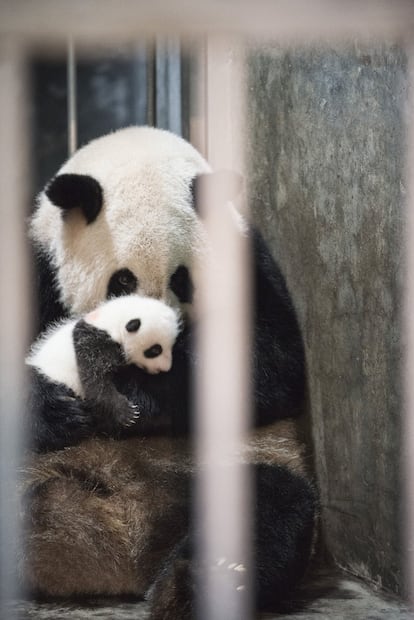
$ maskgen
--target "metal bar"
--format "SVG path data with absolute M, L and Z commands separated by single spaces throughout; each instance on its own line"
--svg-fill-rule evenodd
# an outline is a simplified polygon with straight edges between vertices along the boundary
M 167 38 L 163 37 L 157 37 L 156 42 L 156 126 L 161 128 L 170 130 L 178 135 L 182 135 L 181 110 L 181 69 L 180 46 L 178 37 L 167 36 Z
M 206 122 L 206 70 L 207 66 L 206 53 L 206 36 L 198 38 L 197 42 L 192 42 L 195 49 L 192 66 L 192 74 L 193 82 L 191 85 L 190 108 L 190 141 L 205 158 L 207 158 L 207 151 Z
M 249 421 L 249 304 L 247 279 L 248 267 L 247 241 L 237 225 L 237 219 L 226 199 L 232 193 L 224 178 L 205 185 L 202 195 L 201 213 L 205 223 L 209 248 L 208 256 L 201 267 L 201 277 L 198 290 L 199 311 L 197 315 L 200 321 L 198 343 L 201 364 L 198 368 L 196 443 L 198 460 L 200 465 L 197 490 L 196 523 L 200 532 L 199 563 L 202 568 L 199 584 L 198 616 L 204 620 L 244 620 L 251 617 L 252 605 L 250 584 L 252 572 L 250 560 L 250 487 L 248 473 L 239 460 Z M 209 38 L 207 46 L 206 118 L 208 141 L 208 152 L 213 168 L 241 169 L 240 121 L 233 104 L 235 98 L 242 97 L 236 58 L 228 42 L 218 37 Z
M 0 206 L 0 286 L 4 293 L 0 307 L 0 540 L 0 618 L 14 618 L 14 612 L 9 606 L 10 601 L 19 595 L 15 574 L 16 556 L 21 542 L 18 529 L 18 510 L 16 494 L 17 473 L 22 446 L 21 421 L 25 398 L 24 354 L 27 343 L 30 323 L 28 296 L 29 291 L 24 221 L 25 217 L 27 178 L 26 156 L 27 150 L 26 138 L 27 134 L 24 112 L 24 103 L 27 99 L 24 71 L 21 49 L 8 41 L 3 41 L 0 50 L 0 81 L 2 86 L 0 90 L 0 184 L 2 195 Z
M 147 62 L 147 79 L 146 83 L 147 93 L 147 116 L 146 123 L 150 126 L 155 125 L 156 121 L 155 109 L 156 95 L 156 55 L 155 44 L 152 40 L 148 43 Z
M 148 124 L 148 110 L 150 95 L 148 91 L 148 84 L 149 80 L 148 76 L 149 66 L 149 45 L 147 41 L 146 43 L 139 43 L 133 46 L 133 88 L 134 110 L 134 123 L 138 125 L 143 125 Z
M 123 0 L 121 7 L 118 0 L 100 0 L 98 20 L 95 0 L 37 0 L 35 11 L 31 0 L 1 0 L 0 34 L 20 35 L 28 41 L 51 44 L 64 40 L 69 32 L 76 32 L 77 42 L 95 44 L 107 40 L 127 39 L 133 42 L 139 34 L 175 32 L 198 34 L 207 32 L 268 35 L 277 36 L 279 41 L 293 39 L 309 40 L 332 39 L 340 37 L 376 35 L 382 37 L 397 36 L 412 28 L 414 23 L 414 6 L 411 0 L 361 0 L 351 5 L 340 0 L 272 0 L 256 0 L 253 12 L 250 0 L 212 0 L 201 4 L 195 0 L 176 0 L 168 4 L 161 0 Z
M 76 79 L 76 63 L 74 39 L 71 36 L 68 42 L 67 61 L 67 90 L 68 112 L 68 155 L 70 156 L 77 150 L 77 138 L 78 134 L 77 129 L 77 102 Z

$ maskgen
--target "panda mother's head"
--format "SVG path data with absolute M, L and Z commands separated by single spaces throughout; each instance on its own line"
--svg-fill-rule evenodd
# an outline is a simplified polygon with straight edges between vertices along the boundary
M 136 293 L 161 299 L 187 312 L 192 301 L 195 257 L 203 251 L 204 243 L 203 227 L 193 207 L 191 187 L 193 178 L 210 171 L 208 164 L 189 143 L 169 132 L 147 127 L 130 127 L 95 140 L 79 150 L 66 162 L 40 195 L 36 209 L 31 221 L 31 236 L 35 243 L 50 259 L 54 268 L 61 302 L 73 314 L 88 312 L 105 299 L 124 294 Z

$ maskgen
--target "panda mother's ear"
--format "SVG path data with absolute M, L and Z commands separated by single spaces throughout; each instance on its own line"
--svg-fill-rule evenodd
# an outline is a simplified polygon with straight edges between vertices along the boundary
M 233 201 L 241 194 L 243 187 L 243 176 L 236 172 L 229 170 L 220 170 L 215 172 L 200 174 L 193 178 L 190 187 L 193 207 L 199 214 L 201 201 L 203 198 L 203 192 L 207 193 L 212 189 L 216 197 L 223 204 L 229 201 Z
M 71 174 L 62 174 L 53 178 L 45 188 L 45 193 L 48 199 L 56 206 L 60 208 L 65 212 L 77 208 L 81 210 L 88 224 L 92 223 L 98 215 L 102 207 L 103 199 L 103 193 L 102 188 L 98 181 L 89 175 Z

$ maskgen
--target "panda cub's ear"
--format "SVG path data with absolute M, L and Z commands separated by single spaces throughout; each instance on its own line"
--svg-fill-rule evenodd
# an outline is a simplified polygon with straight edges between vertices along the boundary
M 45 189 L 45 194 L 52 203 L 64 211 L 71 210 L 77 208 L 81 210 L 88 224 L 92 223 L 98 215 L 102 207 L 103 199 L 103 194 L 101 186 L 94 178 L 88 175 L 72 174 L 61 174 L 52 179 Z
M 236 172 L 229 170 L 221 170 L 216 172 L 200 174 L 192 179 L 190 188 L 191 192 L 193 208 L 199 213 L 202 199 L 205 192 L 206 194 L 212 190 L 221 203 L 223 204 L 229 201 L 234 201 L 241 193 L 243 186 L 243 176 Z

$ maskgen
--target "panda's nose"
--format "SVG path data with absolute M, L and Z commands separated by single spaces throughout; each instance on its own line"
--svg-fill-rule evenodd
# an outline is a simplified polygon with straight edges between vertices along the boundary
M 172 354 L 169 350 L 159 355 L 151 361 L 147 363 L 142 364 L 141 366 L 144 370 L 150 374 L 158 374 L 162 372 L 167 372 L 171 369 L 172 363 Z

